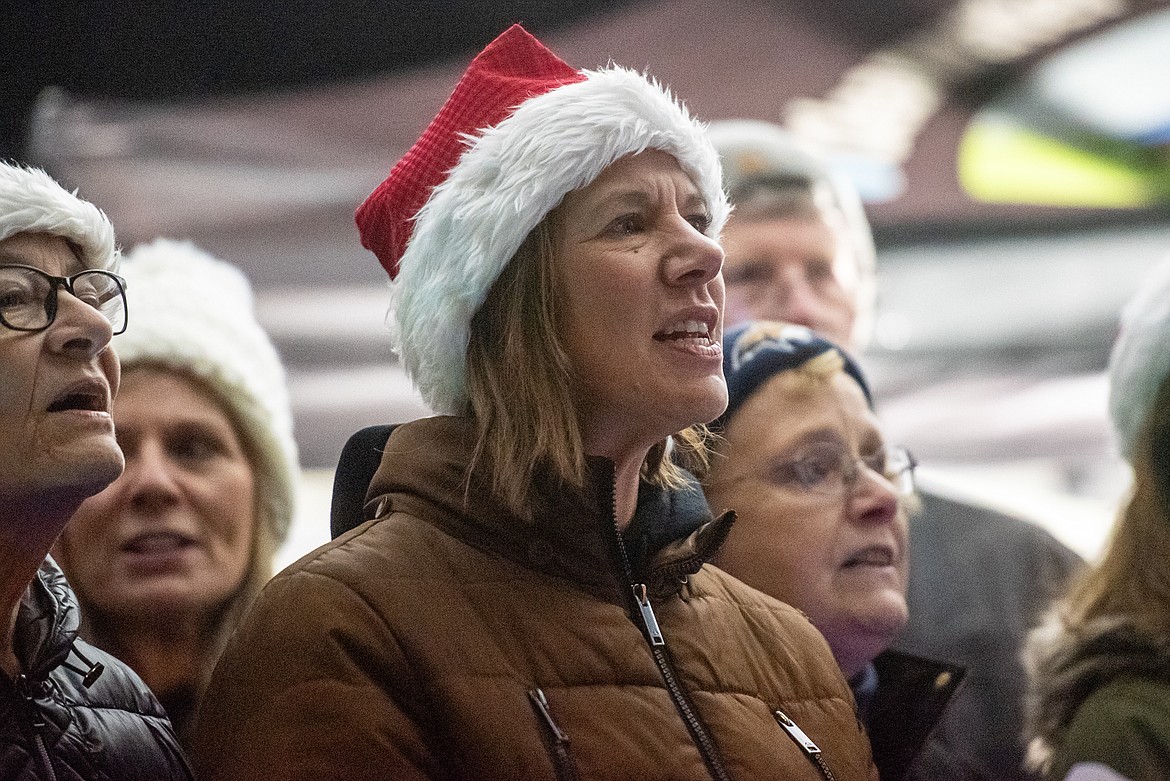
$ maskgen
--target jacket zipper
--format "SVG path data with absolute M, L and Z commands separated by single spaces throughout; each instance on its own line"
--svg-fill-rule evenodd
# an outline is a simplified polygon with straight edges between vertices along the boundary
M 649 600 L 647 584 L 635 582 L 622 536 L 617 525 L 615 499 L 611 480 L 611 527 L 616 538 L 619 563 L 624 579 L 630 587 L 629 596 L 633 599 L 632 612 L 640 615 L 650 650 L 669 693 L 693 740 L 712 778 L 718 781 L 732 781 L 723 765 L 713 740 L 698 716 L 684 689 L 678 680 L 666 652 L 666 644 Z
M 34 698 L 27 691 L 27 678 L 22 674 L 17 681 L 17 687 L 24 702 L 31 727 L 33 742 L 42 772 L 43 781 L 57 781 L 57 776 L 54 769 L 44 741 L 43 732 L 47 724 L 42 716 Z
M 530 701 L 546 726 L 546 732 L 556 774 L 558 781 L 578 781 L 579 777 L 577 770 L 569 752 L 569 738 L 559 727 L 552 716 L 546 696 L 540 688 L 535 688 L 527 692 Z
M 775 719 L 784 730 L 809 758 L 827 781 L 835 781 L 834 777 L 818 746 L 808 737 L 806 733 L 782 711 L 777 709 L 773 713 Z

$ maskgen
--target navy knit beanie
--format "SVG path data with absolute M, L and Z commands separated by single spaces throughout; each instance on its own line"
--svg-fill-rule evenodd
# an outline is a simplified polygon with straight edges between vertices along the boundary
M 778 373 L 795 369 L 829 350 L 837 350 L 844 360 L 844 371 L 860 385 L 870 409 L 874 406 L 871 393 L 861 369 L 848 353 L 834 343 L 805 327 L 786 323 L 767 321 L 755 321 L 742 324 L 725 333 L 723 367 L 728 389 L 729 401 L 726 411 L 711 427 L 717 430 L 722 429 L 743 403 L 761 386 Z

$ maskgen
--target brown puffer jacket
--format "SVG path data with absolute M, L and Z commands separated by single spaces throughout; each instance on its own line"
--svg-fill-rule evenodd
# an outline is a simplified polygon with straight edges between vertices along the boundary
M 711 521 L 697 488 L 666 492 L 642 485 L 635 519 L 620 543 L 612 515 L 612 465 L 590 464 L 594 482 L 588 497 L 545 486 L 530 524 L 509 516 L 479 482 L 464 483 L 473 430 L 464 418 L 433 418 L 397 428 L 368 494 L 378 517 L 301 559 L 272 580 L 247 616 L 218 666 L 195 727 L 195 763 L 202 781 L 281 779 L 590 779 L 790 779 L 878 779 L 849 691 L 823 638 L 802 615 L 703 563 L 724 539 L 733 517 Z

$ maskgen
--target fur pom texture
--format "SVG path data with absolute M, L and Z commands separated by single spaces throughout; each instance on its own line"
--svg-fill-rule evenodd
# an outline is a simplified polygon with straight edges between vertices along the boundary
M 43 170 L 0 162 L 0 241 L 20 233 L 40 232 L 62 237 L 73 243 L 81 251 L 83 264 L 88 268 L 118 271 L 120 257 L 117 251 L 113 226 L 103 212 L 92 204 L 67 191 Z
M 1025 702 L 1025 735 L 1028 745 L 1025 763 L 1030 769 L 1043 772 L 1051 766 L 1054 752 L 1061 746 L 1078 710 L 1095 691 L 1119 679 L 1132 678 L 1170 682 L 1170 637 L 1152 636 L 1140 630 L 1124 617 L 1108 616 L 1092 620 L 1074 632 L 1064 625 L 1055 611 L 1050 611 L 1030 633 L 1021 656 L 1031 682 Z

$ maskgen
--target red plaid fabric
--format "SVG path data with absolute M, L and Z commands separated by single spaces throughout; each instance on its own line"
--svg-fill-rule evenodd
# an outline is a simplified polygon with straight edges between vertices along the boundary
M 574 69 L 517 24 L 505 31 L 474 58 L 446 102 L 419 139 L 392 169 L 388 176 L 358 209 L 355 216 L 363 246 L 375 254 L 392 279 L 397 276 L 399 263 L 411 235 L 414 217 L 426 202 L 433 188 L 444 180 L 465 149 L 464 135 L 473 135 L 504 120 L 528 98 L 548 92 L 560 86 L 585 80 L 584 74 Z

